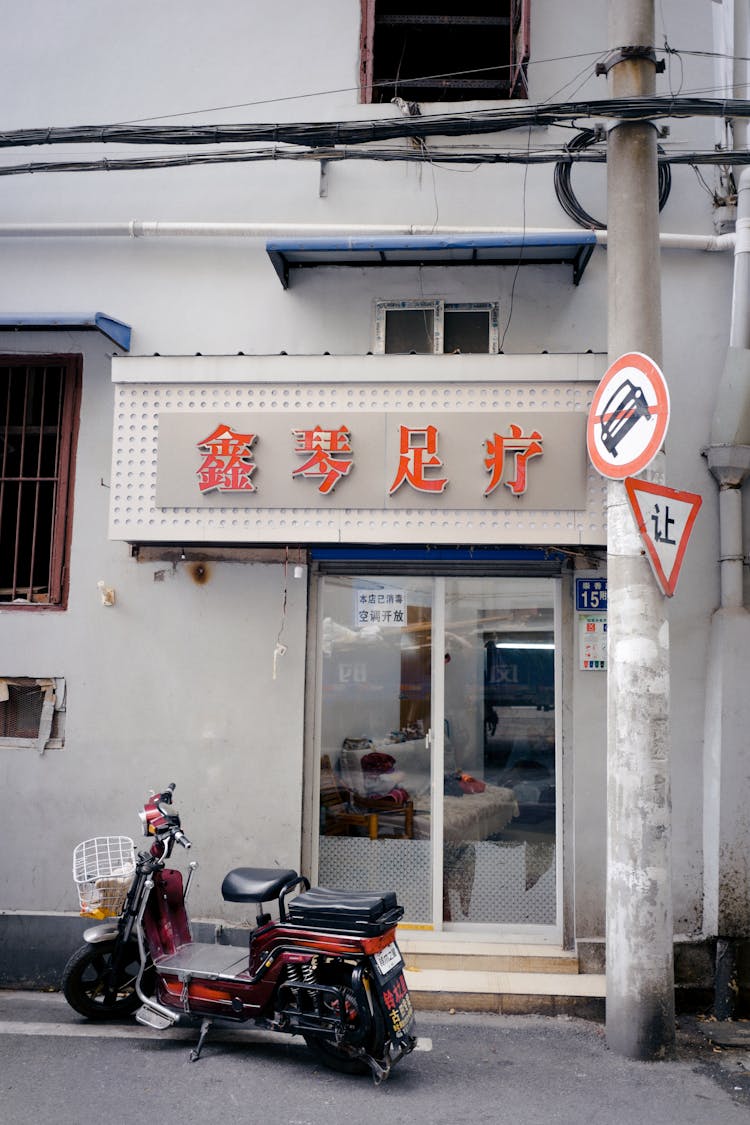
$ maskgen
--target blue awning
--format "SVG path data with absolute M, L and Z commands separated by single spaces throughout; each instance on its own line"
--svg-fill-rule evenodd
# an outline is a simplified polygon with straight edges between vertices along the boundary
M 131 339 L 131 326 L 102 312 L 93 313 L 33 314 L 19 314 L 0 316 L 0 329 L 25 329 L 52 330 L 60 328 L 94 329 L 100 331 L 125 351 L 129 351 Z
M 574 284 L 578 284 L 596 244 L 596 234 L 592 231 L 579 231 L 544 233 L 534 232 L 491 235 L 352 237 L 326 238 L 278 239 L 267 241 L 266 250 L 284 288 L 289 288 L 291 269 L 324 266 L 388 267 L 403 266 L 475 266 L 482 265 L 503 266 L 568 264 L 572 266 Z

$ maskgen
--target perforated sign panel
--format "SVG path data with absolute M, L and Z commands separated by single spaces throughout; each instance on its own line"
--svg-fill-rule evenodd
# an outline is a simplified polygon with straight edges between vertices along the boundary
M 543 357 L 528 379 L 467 381 L 405 379 L 403 363 L 388 367 L 395 377 L 373 381 L 373 357 L 326 357 L 324 367 L 331 372 L 331 381 L 306 381 L 316 357 L 178 357 L 113 360 L 115 398 L 110 519 L 110 538 L 145 543 L 189 541 L 222 544 L 292 542 L 597 544 L 605 542 L 604 507 L 607 483 L 586 464 L 584 432 L 596 379 L 550 380 L 551 371 L 565 372 L 564 358 L 577 373 L 581 361 L 599 357 Z M 366 436 L 363 446 L 370 454 L 389 418 L 401 429 L 434 427 L 438 435 L 445 416 L 446 450 L 461 449 L 451 465 L 443 457 L 432 475 L 455 476 L 441 493 L 419 492 L 408 483 L 398 490 L 396 503 L 389 502 L 388 490 L 398 466 L 378 463 L 399 453 L 393 437 L 377 451 L 379 480 L 366 482 L 361 460 L 351 473 L 360 472 L 368 506 L 358 506 L 358 491 L 352 488 L 352 507 L 342 506 L 348 479 L 336 485 L 335 507 L 317 494 L 323 477 L 292 480 L 293 470 L 305 463 L 295 452 L 293 430 L 357 425 Z M 268 468 L 263 491 L 254 496 L 241 488 L 200 492 L 195 483 L 207 447 L 197 448 L 220 424 L 244 433 L 250 420 L 261 437 L 251 446 L 253 462 L 263 449 L 261 421 L 269 422 L 265 449 L 278 458 L 282 439 L 289 441 L 283 489 L 275 494 Z M 486 419 L 486 441 L 499 431 L 506 437 L 518 431 L 516 454 L 522 458 L 533 432 L 541 434 L 546 419 L 549 436 L 543 453 L 528 460 L 526 489 L 515 496 L 507 486 L 512 477 L 514 451 L 509 446 L 505 479 L 495 488 L 496 498 L 482 496 L 492 479 L 487 446 L 481 439 L 482 418 Z M 535 468 L 553 463 L 552 447 L 555 440 L 563 457 L 559 464 L 581 466 L 570 470 L 569 488 L 560 487 L 561 469 L 553 473 L 548 489 L 532 483 Z M 467 468 L 469 446 L 460 425 L 462 414 L 478 447 Z M 474 472 L 475 484 L 467 485 L 467 472 Z M 468 488 L 474 487 L 476 497 L 467 501 Z M 175 462 L 184 478 L 175 481 Z M 292 507 L 295 495 L 305 499 Z M 296 373 L 304 377 L 285 381 Z

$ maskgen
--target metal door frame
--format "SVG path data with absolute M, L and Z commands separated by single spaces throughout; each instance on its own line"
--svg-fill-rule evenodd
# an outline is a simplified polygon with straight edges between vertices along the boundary
M 322 679 L 321 610 L 320 586 L 327 574 L 394 576 L 418 573 L 432 580 L 433 598 L 432 615 L 431 742 L 433 774 L 440 776 L 445 758 L 443 713 L 445 701 L 443 662 L 435 659 L 435 653 L 443 651 L 445 636 L 445 577 L 496 577 L 553 580 L 553 615 L 555 646 L 555 773 L 556 789 L 555 844 L 556 922 L 542 925 L 516 925 L 472 923 L 446 923 L 443 919 L 443 794 L 440 786 L 432 785 L 431 810 L 432 921 L 430 930 L 423 925 L 403 925 L 430 940 L 521 942 L 532 940 L 536 944 L 564 945 L 566 932 L 572 924 L 566 913 L 565 877 L 567 872 L 565 818 L 568 770 L 564 768 L 563 693 L 564 664 L 571 668 L 572 646 L 564 628 L 561 569 L 527 567 L 482 567 L 481 574 L 461 562 L 441 568 L 442 574 L 428 565 L 399 565 L 396 559 L 382 566 L 375 558 L 363 559 L 343 558 L 341 563 L 320 567 L 314 560 L 310 569 L 307 663 L 305 771 L 303 795 L 303 841 L 302 868 L 316 881 L 319 858 L 319 767 L 321 729 L 320 688 Z M 566 684 L 570 685 L 570 674 L 565 675 Z

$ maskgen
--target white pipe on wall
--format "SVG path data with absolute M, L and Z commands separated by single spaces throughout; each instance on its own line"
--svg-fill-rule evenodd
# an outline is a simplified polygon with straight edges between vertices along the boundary
M 747 474 L 746 449 L 739 446 L 735 437 L 732 444 L 721 456 L 721 473 L 712 464 L 712 469 L 719 483 L 720 550 L 720 606 L 725 609 L 740 609 L 743 605 L 743 529 L 741 497 L 741 485 Z M 734 274 L 729 342 L 730 348 L 746 350 L 750 349 L 750 169 L 744 169 L 740 176 L 737 193 L 737 214 L 734 256 Z M 736 401 L 737 417 L 744 416 L 750 387 L 739 388 L 740 397 Z M 717 458 L 718 450 L 712 449 L 713 460 Z
M 743 604 L 742 494 L 740 488 L 721 488 L 719 494 L 721 607 L 725 609 L 741 609 Z
M 740 177 L 737 194 L 737 212 L 734 272 L 730 335 L 730 347 L 750 349 L 750 310 L 748 298 L 750 294 L 750 169 L 746 175 L 744 171 Z
M 62 238 L 99 237 L 154 238 L 158 237 L 261 238 L 286 237 L 366 237 L 406 235 L 428 236 L 493 235 L 569 235 L 577 233 L 574 228 L 510 228 L 470 226 L 386 224 L 320 224 L 281 222 L 211 222 L 199 221 L 179 222 L 129 220 L 120 222 L 0 223 L 0 238 Z M 732 251 L 735 245 L 735 234 L 706 235 L 663 233 L 659 235 L 660 248 L 704 251 Z M 607 245 L 607 230 L 592 231 L 599 245 Z

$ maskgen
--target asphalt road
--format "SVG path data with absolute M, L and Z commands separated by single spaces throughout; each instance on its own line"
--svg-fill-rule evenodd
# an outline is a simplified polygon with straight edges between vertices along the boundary
M 622 1059 L 607 1051 L 602 1026 L 572 1019 L 418 1014 L 420 1048 L 396 1067 L 389 1081 L 376 1088 L 369 1077 L 347 1077 L 320 1068 L 311 1059 L 301 1041 L 258 1031 L 229 1029 L 212 1033 L 197 1064 L 188 1062 L 189 1047 L 196 1037 L 190 1028 L 158 1033 L 129 1021 L 114 1026 L 87 1023 L 69 1009 L 61 995 L 0 991 L 0 1125 L 73 1125 L 102 1120 L 115 1125 L 143 1121 L 190 1125 L 220 1120 L 225 1125 L 272 1120 L 279 1125 L 350 1125 L 358 1121 L 410 1121 L 413 1125 L 506 1122 L 516 1125 L 693 1125 L 747 1125 L 750 1120 L 750 1049 L 716 1050 L 693 1022 L 683 1021 L 677 1061 L 645 1064 Z

